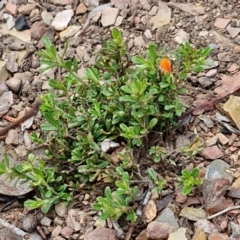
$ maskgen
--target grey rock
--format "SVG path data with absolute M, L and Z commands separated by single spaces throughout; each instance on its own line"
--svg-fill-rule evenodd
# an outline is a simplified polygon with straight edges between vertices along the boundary
M 209 79 L 211 78 L 205 77 L 200 77 L 199 79 L 198 77 L 198 81 L 204 89 L 205 88 L 206 88 L 213 84 L 213 80 Z
M 18 93 L 20 89 L 22 81 L 20 81 L 22 80 L 15 77 L 13 77 L 6 81 L 6 83 L 10 90 L 11 90 L 15 93 Z
M 107 228 L 99 227 L 94 230 L 85 234 L 84 236 L 84 240 L 94 240 L 92 239 L 97 240 L 117 240 L 117 238 L 115 230 Z
M 175 218 L 174 214 L 170 208 L 165 208 L 161 213 L 156 219 L 155 221 L 168 223 L 174 227 L 176 229 L 180 228 L 179 227 L 179 225 L 176 218 Z
M 205 177 L 205 178 L 212 179 L 218 179 L 225 178 L 232 182 L 233 178 L 233 176 L 229 173 L 227 173 L 227 171 L 230 167 L 230 165 L 224 161 L 220 159 L 217 159 L 213 161 L 207 166 Z
M 37 225 L 37 219 L 35 214 L 30 214 L 28 215 L 27 215 L 23 218 L 22 223 L 22 229 L 27 232 L 31 232 L 30 233 L 34 231 L 36 229 Z

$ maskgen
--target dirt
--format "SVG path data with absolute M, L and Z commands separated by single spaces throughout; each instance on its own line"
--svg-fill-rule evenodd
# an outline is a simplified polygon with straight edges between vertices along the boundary
M 177 7 L 170 5 L 171 13 L 171 19 L 169 23 L 155 29 L 151 30 L 150 18 L 156 14 L 149 16 L 149 12 L 154 6 L 158 6 L 160 1 L 147 1 L 151 6 L 150 10 L 144 9 L 147 5 L 141 6 L 140 2 L 134 6 L 129 6 L 120 11 L 119 15 L 123 16 L 123 23 L 119 26 L 130 52 L 136 54 L 144 50 L 150 40 L 156 42 L 159 48 L 167 44 L 169 50 L 175 49 L 178 44 L 175 40 L 181 30 L 189 34 L 189 41 L 197 47 L 205 47 L 213 44 L 218 45 L 211 52 L 211 59 L 217 62 L 216 73 L 209 77 L 213 81 L 209 86 L 205 86 L 198 81 L 199 77 L 204 77 L 209 73 L 209 69 L 199 74 L 188 75 L 185 85 L 189 92 L 183 97 L 185 106 L 191 109 L 201 95 L 207 95 L 210 100 L 216 96 L 214 89 L 219 86 L 223 75 L 233 75 L 237 72 L 240 65 L 239 57 L 240 49 L 240 34 L 231 37 L 226 27 L 220 28 L 215 26 L 216 18 L 231 19 L 229 26 L 239 29 L 240 23 L 238 17 L 240 13 L 240 6 L 237 0 L 224 1 L 220 0 L 186 1 L 172 1 L 203 8 L 203 13 L 196 16 Z M 215 104 L 210 111 L 203 111 L 199 114 L 192 114 L 189 122 L 185 127 L 183 140 L 178 128 L 172 133 L 174 141 L 165 142 L 169 150 L 169 158 L 173 158 L 176 166 L 168 163 L 162 164 L 153 163 L 152 159 L 146 155 L 146 149 L 140 149 L 138 153 L 140 169 L 143 175 L 150 166 L 154 169 L 167 181 L 167 185 L 162 194 L 155 199 L 159 212 L 167 206 L 174 212 L 175 217 L 181 226 L 187 229 L 187 239 L 191 239 L 196 229 L 191 221 L 187 220 L 179 215 L 181 211 L 188 201 L 196 200 L 198 206 L 204 207 L 201 197 L 201 190 L 197 189 L 194 193 L 183 202 L 178 199 L 181 195 L 177 189 L 177 179 L 184 168 L 191 169 L 197 166 L 200 168 L 200 174 L 204 176 L 206 169 L 212 160 L 199 155 L 186 162 L 184 158 L 175 152 L 170 152 L 178 146 L 182 146 L 186 138 L 190 142 L 197 134 L 204 142 L 221 132 L 229 139 L 234 137 L 232 132 L 226 130 L 222 125 L 215 122 L 213 127 L 208 127 L 200 117 L 214 119 L 217 110 Z M 39 61 L 34 52 L 43 48 L 42 43 L 41 39 L 31 39 L 31 48 L 27 49 L 27 53 L 20 63 L 17 71 L 9 72 L 9 76 L 28 73 L 24 75 L 21 84 L 21 90 L 13 94 L 14 105 L 20 107 L 7 111 L 9 116 L 17 117 L 18 111 L 31 107 L 37 96 L 46 92 L 48 87 L 43 88 L 43 82 L 52 77 L 58 77 L 59 72 L 53 71 L 46 76 L 40 76 L 39 71 Z M 83 239 L 86 230 L 94 227 L 97 217 L 96 213 L 92 213 L 91 205 L 102 190 L 101 184 L 95 186 L 95 191 L 98 187 L 98 192 L 84 193 L 80 192 L 76 195 L 74 206 L 81 215 L 83 210 L 90 215 L 82 217 L 82 229 L 74 232 L 69 237 L 59 236 L 51 237 L 51 233 L 59 226 L 63 229 L 66 225 L 66 216 L 59 219 L 53 209 L 48 216 L 52 221 L 51 226 L 44 226 L 39 223 L 44 233 L 37 232 L 47 239 Z M 88 60 L 78 68 L 84 68 L 91 65 L 95 58 L 92 54 L 101 44 L 101 38 L 109 39 L 112 26 L 104 28 L 98 19 L 97 23 L 92 22 L 86 32 L 80 36 L 76 43 L 71 36 L 72 41 L 66 57 L 78 56 L 77 47 L 82 47 Z M 221 159 L 230 164 L 230 171 L 236 180 L 239 176 L 239 162 L 238 164 L 240 140 L 237 134 L 232 144 L 216 144 L 223 154 Z M 21 198 L 19 208 L 13 208 L 0 213 L 1 218 L 16 226 L 21 227 L 21 222 L 27 211 L 23 207 Z M 17 143 L 6 144 L 5 138 L 1 138 L 0 148 L 8 150 L 12 157 L 23 159 L 31 149 L 26 147 L 27 151 L 20 156 L 14 152 L 15 147 L 23 145 L 23 132 L 18 128 L 17 133 L 19 138 Z M 239 212 L 235 210 L 231 215 L 224 214 L 215 219 L 214 224 L 220 229 L 221 221 L 226 221 L 226 226 L 219 231 L 231 236 L 229 222 L 239 223 Z M 17 39 L 3 32 L 0 36 L 0 60 L 4 61 L 12 51 L 9 45 Z M 41 12 L 45 9 L 53 11 L 53 16 L 65 7 L 56 5 L 51 2 L 40 2 L 35 6 L 39 11 L 39 17 L 41 21 Z M 60 40 L 58 32 L 46 26 L 45 33 L 56 45 L 59 50 L 63 48 L 65 42 Z M 90 11 L 83 14 L 73 16 L 69 25 L 78 24 L 83 25 Z M 146 228 L 147 224 L 136 226 L 130 239 L 136 239 L 139 233 Z M 30 133 L 39 127 L 42 117 L 38 114 L 31 129 Z M 143 36 L 144 44 L 139 46 L 133 46 L 134 39 L 139 36 Z M 34 22 L 33 14 L 28 13 L 26 17 L 31 28 Z M 172 198 L 161 209 L 159 205 L 163 204 L 165 197 L 164 193 Z M 120 225 L 127 233 L 129 229 L 126 222 L 120 220 Z M 230 204 L 225 207 L 239 204 L 238 198 L 231 198 Z M 149 28 L 153 37 L 149 40 L 144 33 Z M 80 3 L 76 1 L 68 6 L 75 10 Z M 2 128 L 9 123 L 2 118 L 1 123 Z M 233 64 L 237 66 L 235 71 L 228 71 Z M 2 235 L 0 239 L 17 239 L 10 236 L 6 237 Z M 159 140 L 159 136 L 152 136 L 151 141 Z M 1 16 L 1 26 L 7 24 Z M 5 88 L 0 86 L 0 97 Z M 0 12 L 5 12 L 4 7 Z M 17 12 L 16 16 L 21 15 Z

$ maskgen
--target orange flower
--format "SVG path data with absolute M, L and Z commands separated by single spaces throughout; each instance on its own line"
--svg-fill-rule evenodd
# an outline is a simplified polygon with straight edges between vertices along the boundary
M 172 73 L 171 61 L 170 63 L 169 59 L 165 58 L 164 58 L 162 59 L 161 60 L 159 66 L 161 70 L 165 72 Z

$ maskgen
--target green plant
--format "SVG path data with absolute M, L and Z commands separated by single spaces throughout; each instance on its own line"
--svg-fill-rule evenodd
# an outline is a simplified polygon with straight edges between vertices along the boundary
M 137 219 L 134 214 L 135 204 L 136 187 L 132 188 L 129 183 L 129 179 L 133 177 L 132 171 L 138 167 L 133 151 L 143 144 L 143 138 L 153 131 L 158 131 L 165 134 L 177 123 L 177 119 L 185 109 L 177 97 L 184 91 L 182 80 L 186 74 L 195 71 L 200 71 L 209 52 L 209 48 L 195 49 L 189 43 L 181 44 L 177 50 L 172 53 L 177 64 L 172 66 L 166 57 L 166 46 L 159 52 L 156 44 L 150 42 L 147 50 L 137 56 L 130 55 L 124 42 L 120 31 L 115 27 L 111 34 L 111 40 L 103 41 L 101 50 L 97 52 L 95 65 L 85 69 L 85 78 L 78 78 L 78 59 L 66 59 L 65 54 L 68 48 L 68 43 L 66 43 L 62 53 L 58 53 L 56 47 L 47 37 L 43 38 L 45 49 L 36 53 L 40 58 L 42 72 L 56 67 L 62 71 L 61 79 L 50 79 L 48 84 L 52 87 L 47 93 L 41 97 L 42 103 L 40 109 L 45 122 L 41 124 L 42 140 L 36 132 L 32 137 L 35 142 L 48 146 L 46 155 L 49 162 L 53 161 L 58 163 L 52 167 L 48 167 L 40 158 L 38 167 L 34 167 L 32 157 L 23 163 L 21 167 L 13 168 L 13 173 L 17 173 L 20 177 L 31 181 L 32 186 L 39 188 L 40 196 L 34 200 L 26 203 L 30 208 L 42 207 L 45 213 L 51 206 L 61 200 L 68 202 L 70 198 L 66 188 L 66 183 L 71 183 L 71 187 L 83 185 L 87 183 L 101 180 L 105 183 L 116 182 L 117 190 L 112 191 L 107 186 L 105 192 L 105 198 L 99 198 L 97 208 L 100 210 L 107 209 L 107 214 L 102 217 L 119 218 L 123 213 L 133 222 Z M 120 142 L 123 142 L 124 150 L 117 155 L 119 163 L 114 163 L 110 154 L 103 152 L 101 148 L 101 142 L 106 138 Z M 158 178 L 154 172 L 150 171 L 150 177 L 159 191 L 162 187 L 164 182 Z M 152 150 L 155 155 L 155 161 L 159 161 L 161 154 L 157 148 Z M 158 63 L 163 59 L 170 65 L 166 68 Z M 63 169 L 72 172 L 67 177 L 63 173 Z M 123 178 L 123 182 L 119 180 L 120 174 Z M 118 171 L 117 167 L 121 168 L 124 172 Z M 10 171 L 6 167 L 3 171 Z
M 156 146 L 152 146 L 149 151 L 149 153 L 153 158 L 154 162 L 158 163 L 158 161 L 159 163 L 162 159 L 166 154 L 166 149 L 164 147 Z
M 103 212 L 102 213 L 100 217 L 102 220 L 113 219 L 118 220 L 121 216 L 126 215 L 127 220 L 128 220 L 132 222 L 136 222 L 137 218 L 135 211 L 137 204 L 135 204 L 135 202 L 139 197 L 139 191 L 137 186 L 133 187 L 131 187 L 130 182 L 130 177 L 128 173 L 129 172 L 124 172 L 122 168 L 117 167 L 116 170 L 120 175 L 122 177 L 121 181 L 116 181 L 115 184 L 117 188 L 115 191 L 111 191 L 109 187 L 106 187 L 104 193 L 105 197 L 98 196 L 97 201 L 97 202 L 93 207 L 95 210 Z
M 192 192 L 194 186 L 197 186 L 202 184 L 202 181 L 199 177 L 198 179 L 199 170 L 198 168 L 194 168 L 192 171 L 188 170 L 185 169 L 181 171 L 181 177 L 179 179 L 179 183 L 178 187 L 181 188 L 183 188 L 183 192 L 186 196 L 187 195 Z
M 28 181 L 31 188 L 37 188 L 39 191 L 40 197 L 37 197 L 33 200 L 27 200 L 24 204 L 27 208 L 32 209 L 41 208 L 43 213 L 47 213 L 52 206 L 60 201 L 64 201 L 67 205 L 72 199 L 72 195 L 67 191 L 67 185 L 63 183 L 62 176 L 56 176 L 56 169 L 53 167 L 46 167 L 45 163 L 40 158 L 36 164 L 34 154 L 29 154 L 27 161 L 23 163 L 10 168 L 9 157 L 5 153 L 5 158 L 3 162 L 0 163 L 0 174 L 6 174 L 6 178 L 15 178 L 24 182 Z
M 154 169 L 150 168 L 149 168 L 147 172 L 148 172 L 149 179 L 153 182 L 153 187 L 152 191 L 159 192 L 163 189 L 166 184 L 166 181 L 162 179 L 159 178 L 158 175 Z
M 186 157 L 191 158 L 195 156 L 200 153 L 203 149 L 204 148 L 204 144 L 202 140 L 199 136 L 196 136 L 194 140 L 193 139 L 192 143 L 187 146 L 185 146 L 181 149 L 181 153 L 185 155 Z

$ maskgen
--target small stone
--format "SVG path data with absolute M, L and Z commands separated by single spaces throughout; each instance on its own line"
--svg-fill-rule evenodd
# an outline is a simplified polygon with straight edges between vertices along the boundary
M 200 31 L 199 34 L 200 37 L 207 37 L 209 33 L 209 32 L 205 30 L 206 31 Z
M 150 223 L 149 223 L 147 227 L 147 237 L 151 239 L 161 240 L 162 239 L 168 239 L 170 233 L 174 231 L 174 227 L 167 223 L 162 222 L 158 222 L 154 221 Z
M 54 19 L 51 24 L 51 25 L 55 30 L 60 31 L 64 30 L 68 25 L 71 19 L 74 14 L 73 10 L 71 9 L 67 10 L 64 10 L 60 12 L 57 13 Z
M 230 240 L 230 238 L 225 234 L 215 233 L 211 233 L 210 235 L 209 233 L 208 240 Z
M 148 39 L 152 39 L 152 35 L 150 30 L 148 28 L 144 33 L 144 34 Z
M 198 81 L 204 89 L 205 88 L 206 88 L 212 85 L 213 83 L 213 82 L 210 78 L 206 77 L 200 77 L 199 79 L 198 77 Z
M 231 197 L 236 198 L 240 198 L 240 176 L 232 185 L 231 187 L 228 195 Z
M 219 28 L 223 29 L 230 23 L 231 19 L 219 18 L 218 17 L 215 21 L 214 26 Z
M 204 209 L 199 209 L 191 207 L 184 207 L 181 211 L 179 215 L 182 217 L 186 218 L 193 221 L 198 221 L 200 219 L 204 219 L 206 218 L 208 214 L 207 213 Z
M 235 63 L 231 64 L 231 66 L 226 70 L 229 72 L 234 72 L 238 70 L 239 68 L 239 66 Z
M 134 40 L 134 46 L 141 47 L 143 47 L 145 43 L 143 37 L 141 36 L 137 36 L 139 37 L 135 37 Z
M 117 238 L 115 230 L 107 228 L 97 227 L 99 228 L 97 228 L 90 232 L 85 233 L 84 238 L 84 240 L 94 240 L 92 239 L 97 240 L 117 240 Z
M 226 145 L 229 141 L 229 140 L 226 136 L 221 133 L 218 133 L 217 135 L 220 143 L 223 145 Z
M 51 89 L 51 87 L 48 82 L 49 81 L 44 81 L 42 85 L 42 90 L 46 90 Z
M 60 34 L 60 39 L 63 41 L 69 38 L 70 37 L 75 35 L 81 28 L 81 26 L 77 26 L 73 25 L 72 26 L 68 26 L 66 29 L 61 32 L 60 32 L 59 36 Z
M 176 32 L 175 38 L 174 38 L 177 43 L 182 44 L 180 43 L 184 43 L 188 41 L 189 41 L 190 37 L 190 35 L 186 32 L 184 30 L 180 29 L 181 30 L 178 30 L 177 34 Z
M 216 144 L 218 140 L 218 136 L 216 135 L 206 140 L 206 146 L 208 147 L 212 146 Z
M 69 5 L 73 3 L 73 0 L 51 0 L 50 2 L 55 5 L 64 5 L 62 6 L 66 5 Z
M 71 239 L 71 237 L 73 233 L 73 229 L 71 227 L 67 226 L 66 226 L 62 228 L 61 233 L 62 236 L 67 239 Z
M 156 219 L 155 221 L 160 222 L 168 223 L 170 225 L 174 227 L 174 229 L 178 229 L 179 227 L 178 221 L 177 220 L 174 215 L 173 211 L 169 208 L 168 207 L 164 209 L 161 213 Z
M 146 229 L 142 231 L 141 232 L 136 238 L 136 240 L 148 240 L 147 236 L 147 232 Z
M 76 11 L 76 15 L 80 14 L 84 14 L 87 10 L 87 9 L 84 3 L 80 3 L 77 8 Z
M 57 237 L 59 234 L 60 236 L 61 230 L 62 229 L 60 225 L 59 225 L 53 230 L 51 235 L 53 236 L 51 237 Z
M 203 151 L 199 154 L 206 159 L 210 159 L 212 160 L 223 157 L 223 154 L 221 150 L 216 146 L 210 146 L 212 147 L 207 147 L 203 149 Z
M 99 218 L 95 221 L 94 226 L 97 227 L 106 227 L 107 223 L 106 225 L 106 221 Z
M 41 14 L 42 18 L 42 20 L 46 26 L 50 26 L 53 19 L 53 17 L 52 13 L 45 11 L 44 10 Z
M 207 240 L 207 238 L 205 232 L 204 233 L 203 229 L 197 228 L 195 231 L 194 236 L 193 234 L 192 240 Z
M 124 18 L 122 16 L 118 16 L 115 23 L 115 27 L 116 25 L 117 27 L 121 25 Z
M 63 202 L 59 202 L 59 203 L 55 205 L 55 210 L 56 214 L 60 217 L 66 217 L 67 213 L 67 209 L 68 211 L 66 204 Z
M 106 8 L 102 13 L 101 22 L 103 27 L 106 27 L 114 25 L 116 21 L 119 11 L 119 9 L 118 8 L 114 8 L 108 7 L 110 8 Z
M 150 23 L 152 26 L 152 30 L 154 30 L 165 25 L 170 23 L 171 17 L 171 9 L 164 3 L 158 10 L 157 14 L 156 15 L 151 17 L 150 22 Z
M 9 90 L 5 82 L 0 82 L 0 97 L 4 92 L 8 92 Z
M 6 66 L 6 62 L 4 61 L 0 61 L 0 82 L 2 82 L 6 81 L 9 76 L 9 72 L 7 70 Z M 0 94 L 1 96 L 1 92 Z
M 155 15 L 158 9 L 158 7 L 157 6 L 153 6 L 149 13 L 150 17 L 151 16 Z
M 15 26 L 16 30 L 21 31 L 28 29 L 29 29 L 29 26 L 25 17 L 26 16 L 19 16 L 16 20 L 15 22 Z
M 12 73 L 14 73 L 18 71 L 18 65 L 17 63 L 18 55 L 16 51 L 11 51 L 7 57 L 6 60 L 7 60 L 6 65 L 7 70 L 11 72 Z
M 15 93 L 18 93 L 20 89 L 22 81 L 20 79 L 13 77 L 6 81 L 6 83 L 10 90 L 11 90 Z
M 45 216 L 41 219 L 41 222 L 40 220 L 41 225 L 48 227 L 51 226 L 52 220 L 49 218 Z
M 12 15 L 16 15 L 17 9 L 17 5 L 10 2 L 7 2 L 6 7 L 6 12 Z
M 168 240 L 187 240 L 186 235 L 186 228 L 180 227 L 182 228 L 180 228 L 176 231 L 172 233 L 171 232 L 168 238 Z
M 144 218 L 148 224 L 149 223 L 156 217 L 157 212 L 157 208 L 155 202 L 152 200 L 151 199 L 145 207 L 144 206 L 143 212 Z
M 230 173 L 226 172 L 229 170 L 230 166 L 229 164 L 224 161 L 220 159 L 217 159 L 213 161 L 207 166 L 205 177 L 205 178 L 210 179 L 218 179 L 225 178 L 232 182 L 233 177 Z
M 212 77 L 216 75 L 217 73 L 217 69 L 212 69 L 208 71 L 205 76 L 208 77 Z
M 229 139 L 228 145 L 231 146 L 234 142 L 236 140 L 237 136 L 235 133 L 232 133 L 232 134 Z M 1 96 L 1 92 L 0 94 Z
M 23 4 L 25 5 L 21 5 L 18 9 L 18 12 L 23 15 L 29 15 L 32 11 L 33 10 L 38 6 L 35 4 Z
M 200 220 L 199 220 L 195 223 L 194 224 L 195 228 L 198 229 L 204 229 L 202 230 L 206 233 L 218 233 L 218 229 L 217 226 L 216 226 L 212 223 L 206 219 L 202 219 Z
M 31 37 L 37 40 L 40 40 L 44 34 L 45 32 L 45 26 L 43 22 L 42 21 L 38 21 L 38 22 L 33 23 L 32 28 L 31 26 L 30 31 Z
M 29 214 L 25 216 L 22 221 L 22 229 L 26 231 L 26 232 L 30 232 L 30 233 L 34 231 L 36 229 L 37 225 L 37 219 L 35 214 Z
M 226 28 L 231 37 L 231 38 L 235 38 L 240 32 L 240 28 L 234 28 L 229 26 Z
M 19 157 L 25 157 L 26 156 L 28 152 L 24 146 L 19 146 L 15 148 L 14 149 L 16 153 Z

